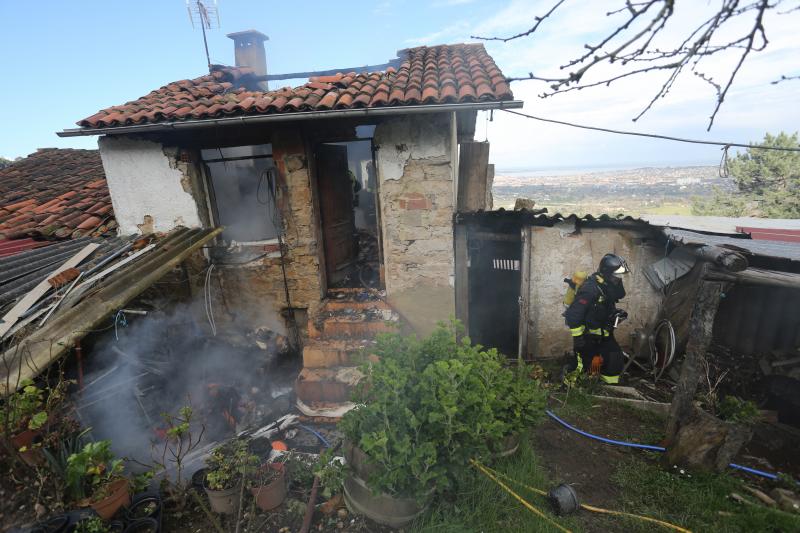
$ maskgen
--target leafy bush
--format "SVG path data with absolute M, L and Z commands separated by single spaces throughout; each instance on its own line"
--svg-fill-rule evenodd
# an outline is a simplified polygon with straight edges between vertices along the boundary
M 718 413 L 720 418 L 727 421 L 745 424 L 753 423 L 760 415 L 758 408 L 753 401 L 743 400 L 735 396 L 729 395 L 724 398 L 718 405 Z
M 44 391 L 33 384 L 31 380 L 22 381 L 18 390 L 9 396 L 4 406 L 3 418 L 0 422 L 4 430 L 13 433 L 26 429 L 39 429 L 44 425 L 48 417 L 45 407 L 45 400 Z
M 366 376 L 355 395 L 355 401 L 361 405 L 344 416 L 340 426 L 347 439 L 363 450 L 372 462 L 380 468 L 367 481 L 373 490 L 405 496 L 422 498 L 431 493 L 449 490 L 473 457 L 489 454 L 488 443 L 522 430 L 542 413 L 544 397 L 536 382 L 527 379 L 527 367 L 515 372 L 504 367 L 504 358 L 494 350 L 485 350 L 460 336 L 460 325 L 455 321 L 448 326 L 441 324 L 431 336 L 423 340 L 392 334 L 379 336 L 373 352 L 380 360 L 363 368 Z
M 80 500 L 88 496 L 93 500 L 99 500 L 106 496 L 104 488 L 112 482 L 122 478 L 123 466 L 121 459 L 116 459 L 110 448 L 111 441 L 104 440 L 96 442 L 87 443 L 80 452 L 70 455 L 67 461 L 66 476 L 68 493 L 75 500 Z
M 209 470 L 206 476 L 206 484 L 210 490 L 226 490 L 238 485 L 248 471 L 255 472 L 259 463 L 258 457 L 250 453 L 246 442 L 241 440 L 235 440 L 224 444 L 214 449 L 206 460 Z

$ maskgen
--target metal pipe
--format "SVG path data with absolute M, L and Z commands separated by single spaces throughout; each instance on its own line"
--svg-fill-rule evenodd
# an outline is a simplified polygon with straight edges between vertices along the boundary
M 512 101 L 484 102 L 457 104 L 439 104 L 365 108 L 279 113 L 264 115 L 229 117 L 218 119 L 205 119 L 125 126 L 113 126 L 101 128 L 75 128 L 56 132 L 59 137 L 67 137 L 97 135 L 108 135 L 199 128 L 221 126 L 255 124 L 265 122 L 283 122 L 343 117 L 348 118 L 355 117 L 418 114 L 470 110 L 509 109 L 523 108 L 523 101 L 513 100 Z

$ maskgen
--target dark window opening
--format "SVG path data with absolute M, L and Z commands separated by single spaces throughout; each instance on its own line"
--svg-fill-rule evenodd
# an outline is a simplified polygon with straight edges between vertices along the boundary
M 225 227 L 221 238 L 228 244 L 250 244 L 263 243 L 277 238 L 280 225 L 279 214 L 275 203 L 276 181 L 277 177 L 270 144 L 203 149 L 201 155 L 207 169 L 210 191 L 216 223 Z
M 377 199 L 377 178 L 373 159 L 372 140 L 368 139 L 356 141 L 323 143 L 317 146 L 317 178 L 328 288 L 363 287 L 376 288 L 380 286 L 380 256 L 379 217 Z M 359 137 L 371 135 L 375 127 L 363 125 L 363 130 L 357 132 Z

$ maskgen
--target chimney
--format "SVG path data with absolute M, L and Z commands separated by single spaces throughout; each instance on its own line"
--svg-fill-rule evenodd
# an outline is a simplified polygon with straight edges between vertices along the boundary
M 235 50 L 235 66 L 240 67 L 249 67 L 253 69 L 256 76 L 263 76 L 267 74 L 267 67 L 265 50 L 263 42 L 269 39 L 269 37 L 260 32 L 255 30 L 248 30 L 227 34 L 227 37 L 233 39 Z M 267 87 L 266 81 L 260 83 L 265 90 Z

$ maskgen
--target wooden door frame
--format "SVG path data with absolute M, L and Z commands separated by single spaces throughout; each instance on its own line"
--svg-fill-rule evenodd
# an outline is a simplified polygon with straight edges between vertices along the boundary
M 369 142 L 376 187 L 375 194 L 376 218 L 376 228 L 378 241 L 379 267 L 381 274 L 381 285 L 384 286 L 383 275 L 385 266 L 383 250 L 382 218 L 380 196 L 380 179 L 376 159 L 376 153 L 378 148 L 374 143 L 374 137 L 360 139 L 349 136 L 340 136 L 332 135 L 323 137 L 314 137 L 306 136 L 306 150 L 309 155 L 308 162 L 309 174 L 312 178 L 311 183 L 313 213 L 316 220 L 315 227 L 316 239 L 319 244 L 318 249 L 320 275 L 321 297 L 326 297 L 328 289 L 327 266 L 325 255 L 323 222 L 321 212 L 321 202 L 319 190 L 319 167 L 317 163 L 318 149 L 319 145 L 325 144 L 359 142 Z

